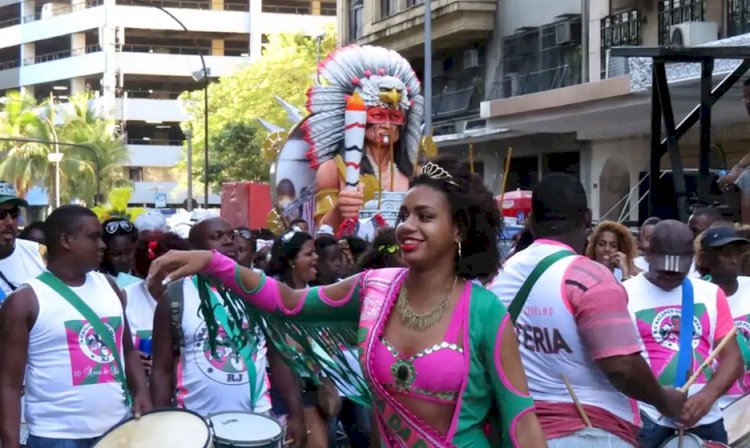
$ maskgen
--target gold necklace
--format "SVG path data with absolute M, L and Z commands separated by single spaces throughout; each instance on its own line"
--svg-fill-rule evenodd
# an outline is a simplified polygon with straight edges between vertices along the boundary
M 423 314 L 419 314 L 412 309 L 407 300 L 408 294 L 406 286 L 402 284 L 395 306 L 396 310 L 401 316 L 402 323 L 408 328 L 419 332 L 423 332 L 438 322 L 444 315 L 447 309 L 449 300 L 457 282 L 457 277 L 454 278 L 451 288 L 441 302 L 432 310 Z

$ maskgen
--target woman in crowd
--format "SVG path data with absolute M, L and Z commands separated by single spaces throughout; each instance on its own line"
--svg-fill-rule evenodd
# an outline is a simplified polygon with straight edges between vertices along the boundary
M 292 229 L 275 239 L 271 251 L 270 260 L 266 272 L 268 276 L 292 289 L 304 289 L 317 279 L 318 272 L 318 256 L 315 250 L 315 242 L 310 234 Z M 310 378 L 303 378 L 303 397 L 305 425 L 307 429 L 307 448 L 328 448 L 328 434 L 327 417 L 318 406 L 318 388 Z M 282 397 L 274 387 L 272 378 L 272 402 L 274 406 L 274 412 L 278 415 L 287 414 Z M 288 340 L 289 345 L 296 345 L 294 341 Z M 297 346 L 298 351 L 302 351 L 301 347 Z
M 359 259 L 355 268 L 354 272 L 361 273 L 370 269 L 378 269 L 396 267 L 403 267 L 405 266 L 399 244 L 396 235 L 395 229 L 389 228 L 379 231 L 373 240 L 370 247 Z
M 237 265 L 225 257 L 209 252 L 173 252 L 156 261 L 150 274 L 155 285 L 200 272 L 213 276 L 258 308 L 303 323 L 323 323 L 333 321 L 359 330 L 362 367 L 374 401 L 373 409 L 382 446 L 463 447 L 486 447 L 499 445 L 496 436 L 502 437 L 502 445 L 533 448 L 546 446 L 530 397 L 513 327 L 506 310 L 496 296 L 470 280 L 491 275 L 499 269 L 500 259 L 496 239 L 500 224 L 500 217 L 493 197 L 479 179 L 451 158 L 423 165 L 412 181 L 401 207 L 396 232 L 407 268 L 371 270 L 326 287 L 298 290 Z M 491 417 L 493 408 L 497 410 L 501 426 Z
M 133 256 L 138 233 L 133 224 L 128 220 L 121 218 L 110 218 L 102 223 L 102 238 L 106 246 L 103 260 L 101 264 L 101 270 L 106 273 L 116 277 L 120 274 L 131 274 L 133 269 Z
M 134 345 L 140 352 L 147 374 L 150 374 L 151 362 L 151 354 L 148 349 L 152 336 L 152 331 L 155 311 L 158 298 L 153 297 L 147 289 L 145 281 L 141 281 L 124 287 L 127 296 L 126 309 L 126 314 L 134 340 Z M 146 277 L 152 261 L 171 250 L 188 250 L 187 241 L 173 233 L 150 232 L 148 239 L 142 238 L 136 242 L 134 252 L 134 274 L 142 279 Z M 140 341 L 146 341 L 145 345 Z
M 254 268 L 254 261 L 256 249 L 256 239 L 254 234 L 249 228 L 242 226 L 235 228 L 235 244 L 237 248 L 237 262 L 241 265 L 250 268 Z
M 626 227 L 618 223 L 604 220 L 598 223 L 589 239 L 585 254 L 589 258 L 609 268 L 618 281 L 624 281 L 642 272 L 633 263 L 638 254 L 637 246 L 633 237 Z

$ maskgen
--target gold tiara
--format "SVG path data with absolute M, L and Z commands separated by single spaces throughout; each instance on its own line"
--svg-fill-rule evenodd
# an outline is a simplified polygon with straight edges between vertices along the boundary
M 428 162 L 420 168 L 419 175 L 423 175 L 433 180 L 441 181 L 446 182 L 456 187 L 460 186 L 454 181 L 453 176 L 440 166 L 432 162 Z

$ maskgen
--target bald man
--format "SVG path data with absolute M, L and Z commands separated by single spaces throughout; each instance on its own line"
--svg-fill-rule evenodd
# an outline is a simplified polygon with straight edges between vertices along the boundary
M 222 412 L 240 411 L 270 414 L 271 406 L 267 368 L 269 364 L 274 381 L 279 383 L 290 412 L 287 431 L 295 440 L 295 446 L 304 446 L 306 435 L 302 410 L 301 390 L 295 374 L 266 343 L 263 335 L 251 316 L 245 316 L 247 325 L 254 335 L 249 351 L 243 353 L 226 335 L 234 331 L 220 323 L 217 352 L 220 359 L 215 359 L 211 353 L 206 323 L 199 309 L 201 301 L 198 282 L 196 277 L 191 277 L 174 286 L 182 289 L 182 298 L 174 287 L 159 302 L 155 311 L 153 339 L 153 364 L 150 387 L 152 399 L 156 406 L 162 408 L 175 404 L 193 411 L 205 417 Z M 237 257 L 234 229 L 224 218 L 210 217 L 197 222 L 190 230 L 188 240 L 192 249 L 216 251 L 233 259 Z M 224 300 L 211 288 L 204 292 L 215 301 L 214 308 L 220 308 Z M 181 303 L 181 320 L 178 327 L 172 321 L 175 303 Z M 182 347 L 176 354 L 175 347 Z
M 675 220 L 666 220 L 655 225 L 648 254 L 649 270 L 623 283 L 629 297 L 629 310 L 643 342 L 643 355 L 661 384 L 680 388 L 709 354 L 728 334 L 733 327 L 733 320 L 725 294 L 717 285 L 688 276 L 693 260 L 693 245 L 694 233 L 687 225 Z M 644 403 L 640 404 L 643 423 L 640 438 L 640 447 L 660 447 L 673 433 L 679 423 L 690 432 L 704 439 L 727 443 L 727 436 L 717 401 L 742 374 L 743 366 L 736 339 L 732 337 L 718 357 L 718 368 L 714 371 L 707 369 L 689 389 L 682 416 L 676 421 L 664 418 L 654 407 Z M 690 337 L 681 335 L 689 332 Z

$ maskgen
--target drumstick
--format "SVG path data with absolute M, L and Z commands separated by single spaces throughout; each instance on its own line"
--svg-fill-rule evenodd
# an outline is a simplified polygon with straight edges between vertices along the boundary
M 561 375 L 563 381 L 570 395 L 573 400 L 577 410 L 582 419 L 587 427 L 593 427 L 583 407 L 579 401 L 566 376 L 565 375 Z
M 705 368 L 707 368 L 726 345 L 729 341 L 733 339 L 738 328 L 733 327 L 722 340 L 714 349 L 683 386 L 679 388 L 679 392 L 685 393 L 689 391 L 689 387 L 693 385 Z M 663 415 L 659 417 L 658 421 L 662 420 L 664 417 Z
M 732 340 L 737 330 L 736 326 L 732 328 L 722 340 L 715 348 L 688 380 L 679 390 L 684 393 L 687 392 L 690 386 L 695 383 L 700 375 L 713 361 L 730 340 Z
M 678 448 L 683 448 L 684 436 L 684 428 L 679 428 L 678 433 Z

